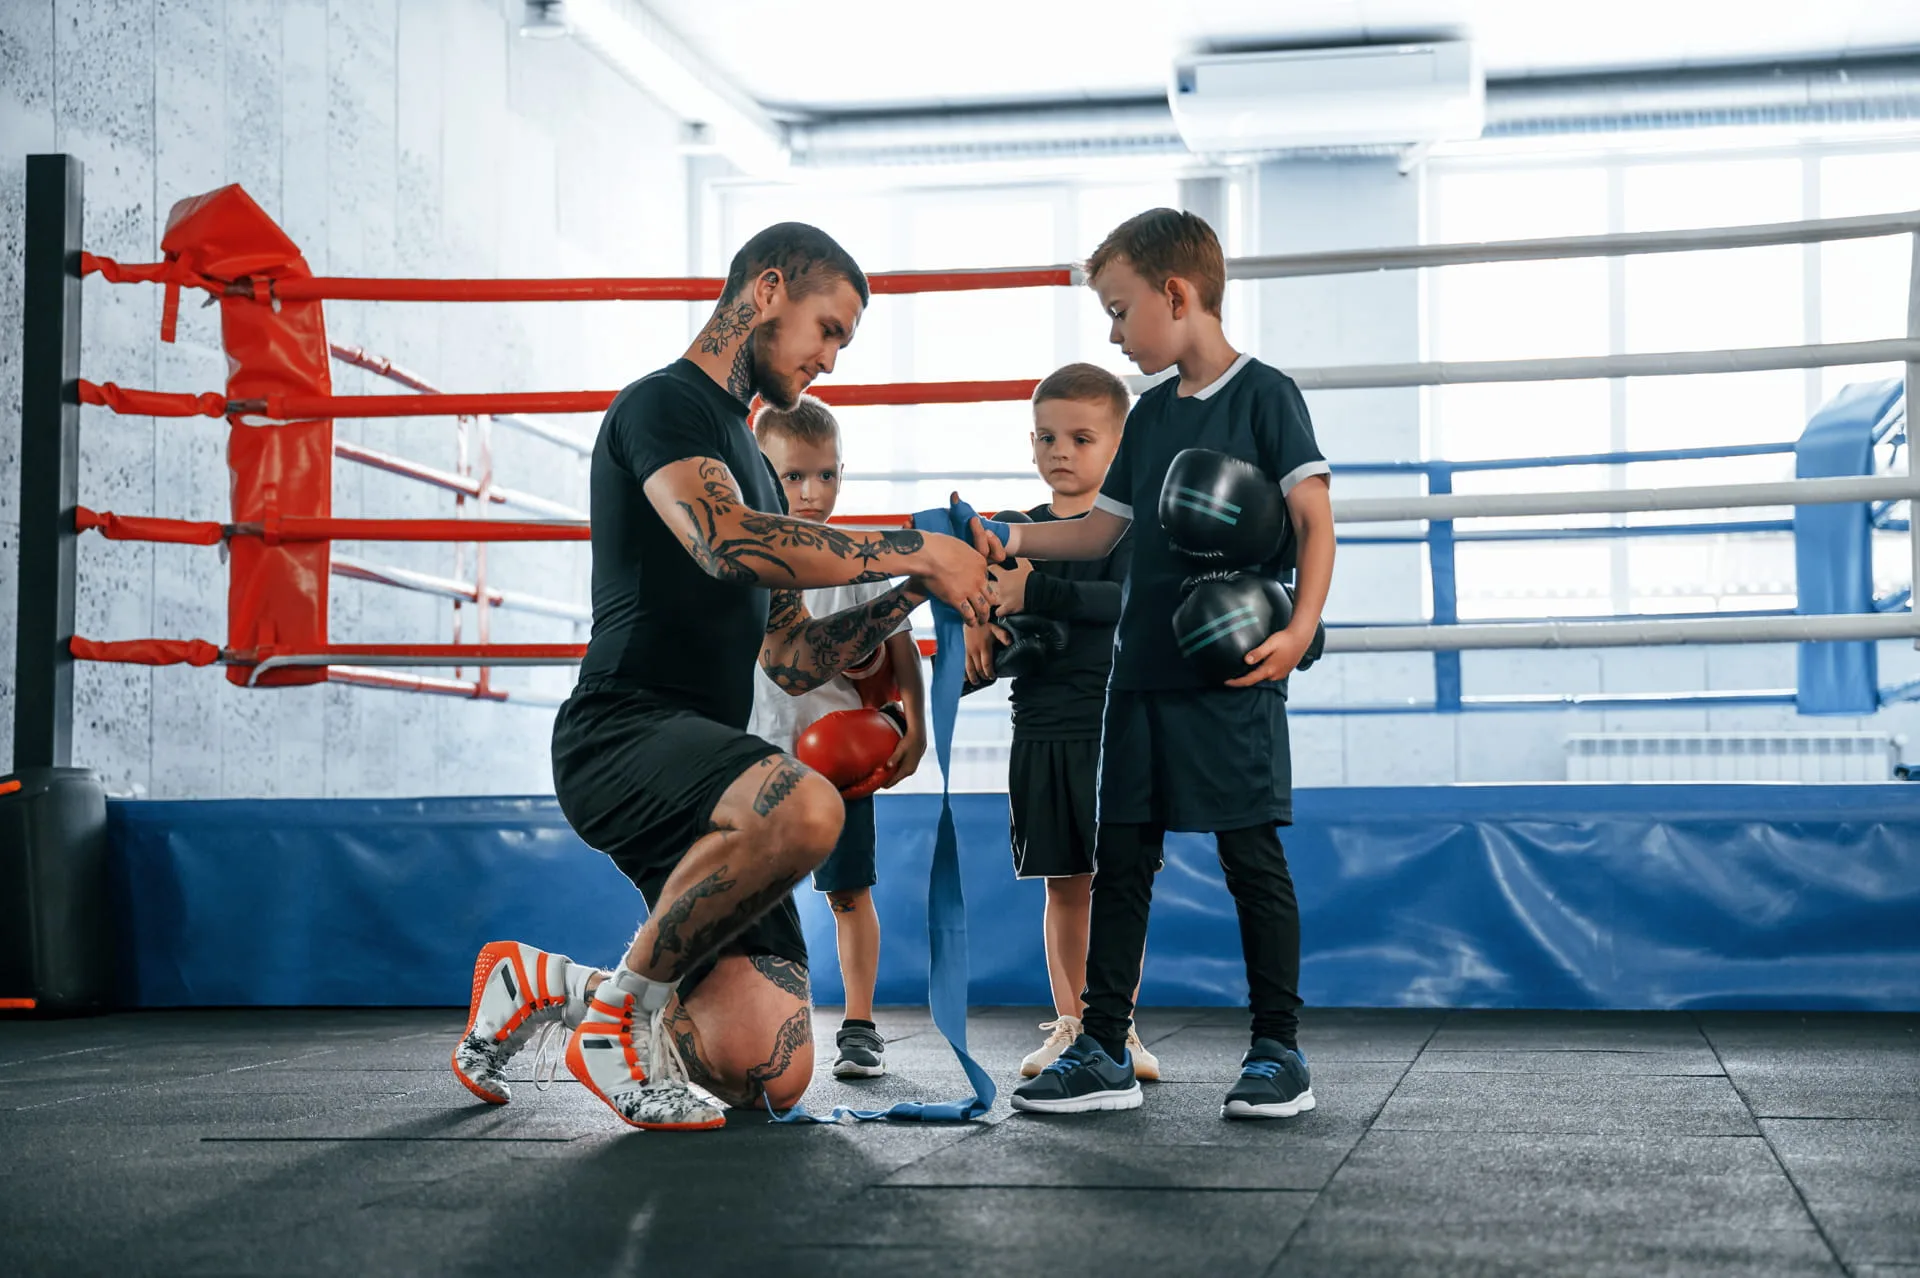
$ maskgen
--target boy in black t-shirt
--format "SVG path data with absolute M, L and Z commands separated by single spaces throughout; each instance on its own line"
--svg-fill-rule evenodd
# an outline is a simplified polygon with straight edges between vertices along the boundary
M 1131 539 L 1124 537 L 1106 557 L 1084 561 L 1020 561 L 994 569 L 995 615 L 1045 619 L 1064 633 L 1065 644 L 1036 671 L 1013 678 L 1011 692 L 1013 731 L 1008 783 L 1015 876 L 1045 882 L 1044 944 L 1056 1019 L 1041 1026 L 1050 1036 L 1022 1062 L 1022 1075 L 1034 1078 L 1080 1035 L 1095 839 L 1095 801 L 1101 720 L 1124 581 L 1132 555 Z M 1092 364 L 1075 363 L 1057 370 L 1039 383 L 1033 395 L 1035 464 L 1053 499 L 1026 512 L 1036 524 L 1077 519 L 1091 511 L 1121 438 L 1131 398 L 1122 379 Z M 968 679 L 978 686 L 994 679 L 995 635 L 1005 644 L 1009 634 L 996 627 L 968 631 Z M 1130 1027 L 1126 1039 L 1139 1078 L 1157 1079 L 1157 1064 Z
M 1093 511 L 1080 521 L 1044 526 L 981 522 L 975 542 L 988 557 L 1091 558 L 1107 553 L 1131 525 L 1135 556 L 1125 587 L 1102 735 L 1097 846 L 1087 973 L 1085 1032 L 1048 1070 L 1013 1093 L 1016 1108 L 1060 1113 L 1137 1107 L 1142 1099 L 1125 1043 L 1146 932 L 1153 879 L 1166 829 L 1211 832 L 1236 906 L 1252 1003 L 1252 1044 L 1221 1109 L 1224 1117 L 1288 1117 L 1314 1107 L 1310 1073 L 1296 1042 L 1300 948 L 1298 907 L 1276 828 L 1292 816 L 1284 682 L 1312 645 L 1331 579 L 1335 543 L 1327 463 L 1318 448 L 1302 397 L 1291 378 L 1233 349 L 1222 330 L 1225 259 L 1212 228 L 1192 214 L 1157 208 L 1122 223 L 1087 262 L 1087 276 L 1112 321 L 1111 339 L 1148 375 L 1177 365 L 1180 374 L 1141 395 Z M 1246 655 L 1247 672 L 1221 686 L 1208 683 L 1183 659 L 1171 625 L 1184 580 L 1197 566 L 1174 549 L 1157 516 L 1161 491 L 1174 455 L 1188 448 L 1213 449 L 1257 466 L 1279 488 L 1294 538 L 1262 572 L 1299 575 L 1292 619 Z

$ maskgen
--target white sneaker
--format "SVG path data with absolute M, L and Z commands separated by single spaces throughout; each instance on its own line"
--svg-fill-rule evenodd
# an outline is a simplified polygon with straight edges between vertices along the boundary
M 504 1105 L 511 1097 L 504 1073 L 507 1063 L 538 1032 L 561 1021 L 565 1008 L 571 962 L 565 955 L 552 954 L 516 941 L 495 941 L 483 947 L 475 963 L 467 1029 L 450 1057 L 455 1078 L 485 1102 Z
M 1024 1058 L 1020 1070 L 1022 1076 L 1028 1078 L 1037 1077 L 1069 1047 L 1082 1032 L 1082 1025 L 1079 1017 L 1067 1015 L 1050 1022 L 1042 1022 L 1038 1028 L 1050 1031 L 1049 1036 L 1038 1049 Z
M 573 1031 L 566 1048 L 566 1062 L 572 1075 L 630 1126 L 659 1130 L 702 1130 L 725 1126 L 724 1112 L 692 1092 L 684 1067 L 662 1026 L 664 1007 L 652 1010 L 644 1034 L 635 1034 L 635 1018 L 643 1014 L 635 994 L 623 985 L 618 972 L 599 986 L 590 1000 L 587 1018 Z
M 1160 1081 L 1160 1068 L 1158 1060 L 1141 1042 L 1136 1027 L 1130 1023 L 1126 1041 L 1126 1048 L 1129 1054 L 1135 1077 L 1140 1081 Z

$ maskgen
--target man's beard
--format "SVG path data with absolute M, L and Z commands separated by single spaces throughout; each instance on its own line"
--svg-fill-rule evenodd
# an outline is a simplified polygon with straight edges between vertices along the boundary
M 783 411 L 792 409 L 797 404 L 800 393 L 789 379 L 782 378 L 773 369 L 768 352 L 777 344 L 778 319 L 770 319 L 749 333 L 736 356 L 734 376 L 730 378 L 730 387 L 743 402 L 750 402 L 756 395 L 773 407 Z M 768 339 L 764 345 L 760 339 L 764 336 Z

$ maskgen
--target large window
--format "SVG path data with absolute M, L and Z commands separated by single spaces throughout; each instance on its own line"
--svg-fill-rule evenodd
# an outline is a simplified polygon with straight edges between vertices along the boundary
M 1497 359 L 1732 348 L 1895 337 L 1906 331 L 1909 236 L 1834 244 L 1451 268 L 1430 272 L 1427 313 L 1431 359 Z M 1787 151 L 1751 156 L 1628 156 L 1574 163 L 1533 161 L 1436 168 L 1428 186 L 1427 236 L 1439 242 L 1722 226 L 1906 210 L 1920 202 L 1920 150 Z M 1900 375 L 1898 366 L 1437 388 L 1426 397 L 1434 456 L 1467 459 L 1792 442 L 1821 403 L 1845 384 Z M 1572 541 L 1469 542 L 1458 547 L 1459 612 L 1465 618 L 1716 611 L 1793 606 L 1793 545 L 1786 534 L 1711 534 Z M 1771 480 L 1792 476 L 1791 454 L 1612 466 L 1467 473 L 1455 480 L 1458 491 L 1528 491 Z M 1550 521 L 1575 527 L 1785 520 L 1790 510 L 1745 509 Z M 1540 522 L 1485 520 L 1461 528 L 1486 531 Z

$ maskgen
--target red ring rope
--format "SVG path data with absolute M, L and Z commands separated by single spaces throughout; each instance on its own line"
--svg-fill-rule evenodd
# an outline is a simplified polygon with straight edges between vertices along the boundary
M 421 393 L 401 396 L 333 396 L 324 372 L 301 365 L 292 379 L 258 376 L 266 368 L 284 370 L 258 348 L 304 310 L 299 332 L 325 342 L 314 303 L 325 298 L 407 301 L 713 300 L 724 285 L 719 279 L 433 280 L 312 278 L 283 232 L 236 186 L 181 202 L 169 224 L 163 263 L 127 264 L 83 252 L 80 271 L 117 283 L 158 283 L 165 288 L 161 339 L 171 342 L 181 289 L 196 288 L 224 302 L 225 344 L 232 369 L 228 394 L 184 394 L 79 382 L 78 399 L 128 415 L 231 418 L 236 442 L 307 430 L 306 444 L 490 504 L 494 499 L 563 514 L 558 504 L 493 488 L 489 467 L 478 477 L 443 470 L 327 438 L 335 417 L 502 416 L 530 413 L 599 413 L 615 392 L 444 395 L 388 360 L 336 344 L 329 353 Z M 577 664 L 585 650 L 578 644 L 498 644 L 482 643 L 345 645 L 326 643 L 324 594 L 319 596 L 317 625 L 310 589 L 296 584 L 279 632 L 292 641 L 284 652 L 260 607 L 232 620 L 227 649 L 204 640 L 69 641 L 75 658 L 98 661 L 253 667 L 239 682 L 306 682 L 318 677 L 375 686 L 493 699 L 511 695 L 488 686 L 488 664 Z M 236 462 L 235 522 L 189 521 L 76 510 L 75 526 L 110 538 L 233 547 L 235 557 L 284 554 L 264 547 L 344 541 L 584 541 L 591 535 L 584 520 L 515 523 L 489 520 L 330 519 L 323 484 L 319 503 L 276 500 L 272 486 L 241 501 L 240 486 L 261 476 Z M 1023 379 L 825 387 L 821 398 L 841 406 L 992 402 L 1028 399 L 1036 382 Z M 877 295 L 1072 286 L 1077 272 L 1067 266 L 1028 269 L 903 272 L 868 277 Z M 381 669 L 418 664 L 481 667 L 479 682 L 395 673 Z M 471 597 L 501 603 L 480 569 Z M 844 521 L 890 527 L 895 518 L 872 516 Z M 258 602 L 255 582 L 243 597 Z
M 81 275 L 96 274 L 113 283 L 151 282 L 199 288 L 217 296 L 273 301 L 347 300 L 479 302 L 718 300 L 724 280 L 710 277 L 527 279 L 423 279 L 312 277 L 222 280 L 190 269 L 176 261 L 147 264 L 123 264 L 105 256 L 81 253 Z M 1030 268 L 895 272 L 869 275 L 869 288 L 873 294 L 907 294 L 1072 286 L 1074 271 L 1068 265 Z
M 521 522 L 474 519 L 417 520 L 286 517 L 251 523 L 226 524 L 113 514 L 76 507 L 75 531 L 97 531 L 110 540 L 212 545 L 231 537 L 258 537 L 271 544 L 341 541 L 453 542 L 569 542 L 590 540 L 590 527 L 583 521 L 543 521 Z
M 603 412 L 612 401 L 617 391 L 533 392 L 371 396 L 272 395 L 253 400 L 228 400 L 212 392 L 193 394 L 124 388 L 112 383 L 97 384 L 83 379 L 77 383 L 81 403 L 105 406 L 121 414 L 166 417 L 255 416 L 277 421 L 301 421 L 331 418 L 456 416 Z M 818 387 L 813 393 L 826 402 L 839 407 L 1004 402 L 1030 400 L 1038 379 L 896 383 Z

